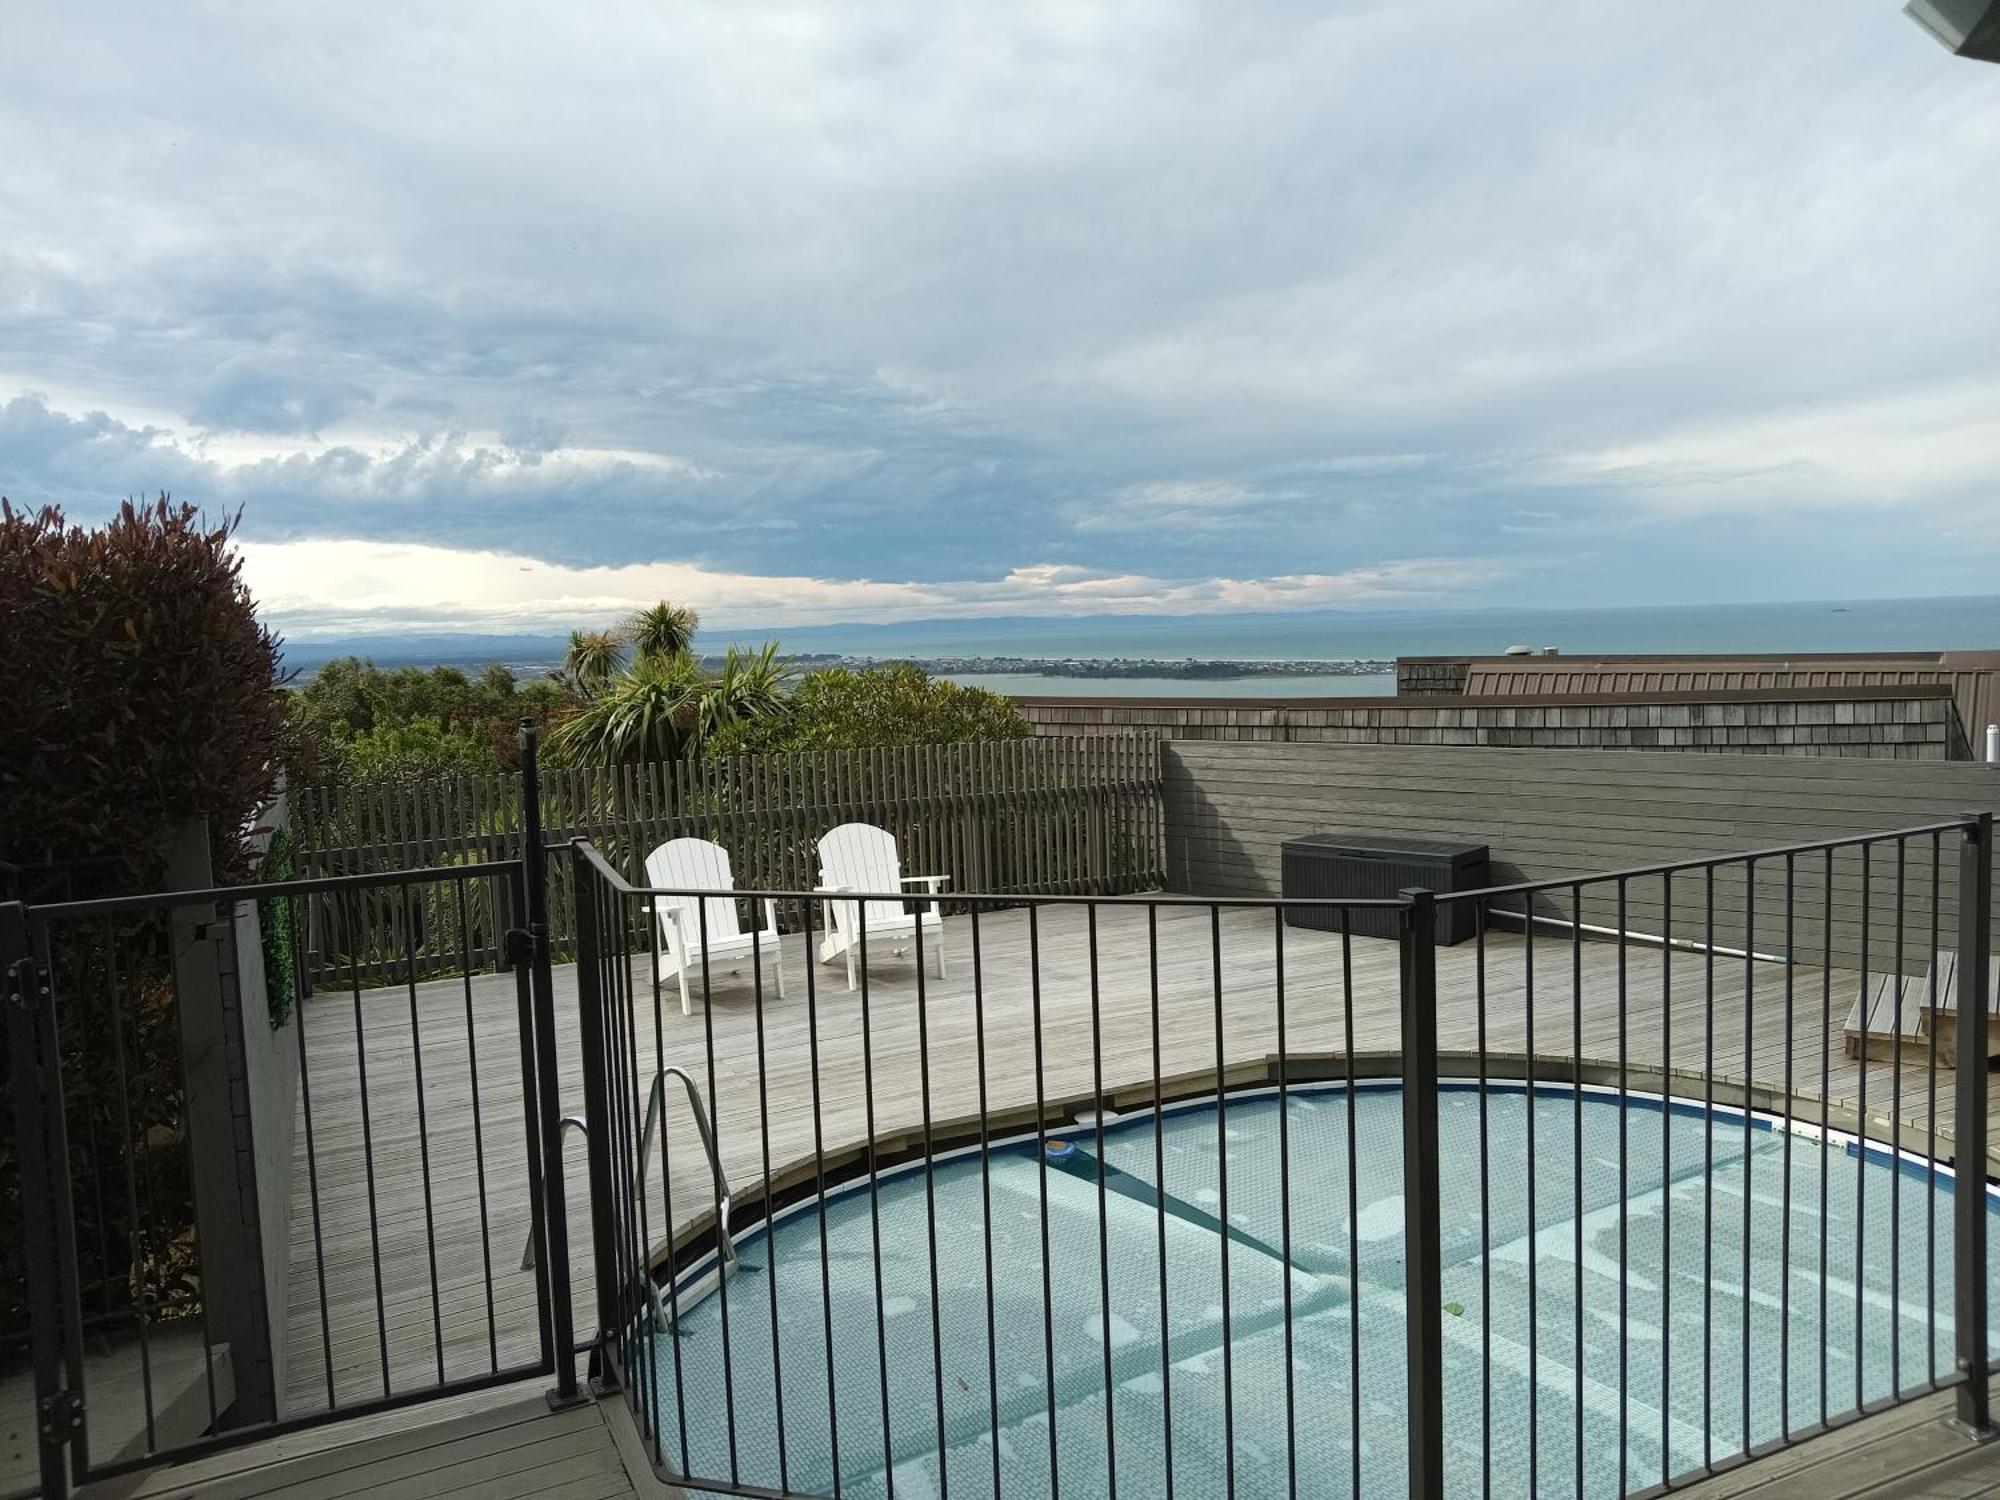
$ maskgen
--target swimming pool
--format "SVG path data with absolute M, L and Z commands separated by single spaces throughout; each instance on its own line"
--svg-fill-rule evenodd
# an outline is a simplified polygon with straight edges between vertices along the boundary
M 1047 1160 L 1032 1135 L 840 1187 L 738 1237 L 739 1270 L 715 1293 L 712 1267 L 691 1267 L 676 1286 L 678 1337 L 657 1339 L 649 1378 L 666 1460 L 687 1476 L 831 1496 L 1138 1495 L 1199 1494 L 1286 1495 L 1293 1473 L 1300 1494 L 1402 1493 L 1407 1443 L 1400 1086 L 1335 1084 L 1248 1093 L 1105 1121 L 1064 1131 Z M 1759 1115 L 1600 1090 L 1545 1086 L 1445 1084 L 1441 1104 L 1447 1490 L 1477 1496 L 1489 1462 L 1494 1494 L 1573 1493 L 1614 1496 L 1780 1436 L 1786 1401 L 1794 1429 L 1952 1368 L 1951 1176 L 1948 1171 Z M 935 1286 L 926 1194 L 935 1202 Z

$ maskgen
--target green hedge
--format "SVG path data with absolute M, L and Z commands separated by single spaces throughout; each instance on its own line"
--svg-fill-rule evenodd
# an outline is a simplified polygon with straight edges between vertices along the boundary
M 295 899 L 264 900 L 258 904 L 270 1023 L 275 1030 L 288 1022 L 296 1005 L 299 968 L 296 959 L 297 932 Z M 296 875 L 295 839 L 288 825 L 277 830 L 270 841 L 260 878 L 264 881 L 283 881 Z

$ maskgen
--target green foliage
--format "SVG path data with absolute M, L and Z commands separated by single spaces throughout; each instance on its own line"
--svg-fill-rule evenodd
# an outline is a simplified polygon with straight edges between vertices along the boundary
M 549 724 L 568 712 L 574 700 L 562 684 L 544 679 L 519 680 L 505 665 L 493 664 L 474 677 L 454 667 L 386 669 L 353 656 L 331 661 L 291 696 L 286 763 L 292 784 L 301 786 L 371 778 L 513 769 L 518 765 L 517 731 L 523 716 Z
M 454 668 L 386 670 L 352 657 L 328 663 L 294 698 L 287 763 L 296 786 L 515 769 L 517 721 L 526 714 L 544 723 L 548 758 L 563 765 L 599 766 L 765 752 L 933 744 L 1026 737 L 1030 726 L 1006 698 L 932 678 L 910 663 L 812 673 L 795 683 L 775 641 L 751 651 L 730 646 L 718 670 L 705 670 L 686 648 L 699 621 L 692 611 L 662 602 L 638 613 L 622 630 L 574 631 L 561 678 L 520 683 L 501 665 L 474 678 Z
M 698 738 L 703 746 L 719 737 L 785 721 L 791 709 L 788 694 L 790 667 L 777 657 L 778 643 L 769 641 L 756 651 L 743 651 L 732 645 L 727 649 L 721 672 L 708 683 L 703 699 Z
M 613 765 L 677 759 L 700 735 L 705 682 L 695 661 L 685 655 L 665 658 L 644 656 L 606 685 L 553 731 L 548 743 L 551 756 L 570 765 Z
M 771 642 L 754 652 L 729 647 L 720 671 L 710 675 L 690 655 L 642 655 L 555 729 L 549 740 L 550 754 L 559 762 L 580 767 L 672 760 L 700 752 L 707 745 L 765 732 L 765 727 L 788 717 L 787 667 L 777 656 L 777 643 Z
M 642 658 L 671 658 L 691 653 L 699 621 L 697 613 L 689 608 L 661 601 L 637 613 L 625 628 L 635 651 Z
M 77 894 L 150 888 L 160 875 L 158 842 L 167 831 L 198 815 L 211 820 L 216 877 L 229 882 L 248 875 L 241 834 L 274 790 L 285 732 L 276 640 L 259 622 L 230 539 L 235 519 L 213 524 L 163 496 L 154 504 L 125 503 L 111 523 L 94 530 L 72 524 L 53 506 L 30 515 L 0 502 L 0 608 L 9 647 L 0 663 L 0 858 L 22 867 L 91 866 L 70 888 Z
M 582 696 L 589 697 L 601 692 L 613 679 L 624 664 L 625 643 L 619 632 L 610 630 L 575 630 L 571 634 L 563 667 L 575 690 Z
M 269 1018 L 272 1028 L 282 1027 L 292 1014 L 297 998 L 297 973 L 295 899 L 275 899 L 258 903 Z M 272 835 L 258 879 L 262 881 L 284 881 L 295 876 L 295 838 L 289 826 L 278 828 Z
M 340 779 L 354 781 L 406 779 L 491 771 L 498 767 L 490 746 L 471 731 L 448 730 L 435 719 L 420 718 L 397 724 L 380 724 L 341 745 Z
M 933 678 L 912 663 L 892 663 L 864 668 L 835 668 L 806 674 L 791 695 L 786 712 L 721 733 L 706 747 L 714 754 L 730 754 L 780 750 L 823 750 L 950 743 L 1027 737 L 1032 729 L 1011 701 L 989 691 Z

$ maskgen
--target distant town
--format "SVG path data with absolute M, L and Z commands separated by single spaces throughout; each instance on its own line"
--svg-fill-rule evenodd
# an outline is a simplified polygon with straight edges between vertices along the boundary
M 1148 679 L 1223 680 L 1243 678 L 1306 676 L 1376 676 L 1395 672 L 1394 660 L 1133 658 L 989 656 L 901 657 L 859 657 L 844 655 L 802 655 L 791 658 L 801 668 L 872 665 L 885 660 L 911 660 L 930 674 L 947 676 L 1012 675 L 1083 679 Z

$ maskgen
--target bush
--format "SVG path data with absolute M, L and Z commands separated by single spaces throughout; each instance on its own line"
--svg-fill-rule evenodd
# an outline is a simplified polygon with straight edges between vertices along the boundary
M 784 720 L 790 710 L 784 689 L 790 673 L 771 642 L 753 652 L 730 646 L 719 671 L 708 671 L 689 654 L 645 654 L 607 681 L 549 736 L 549 752 L 556 763 L 578 766 L 604 766 L 674 760 L 699 753 L 706 745 L 765 732 L 763 725 Z
M 712 738 L 706 748 L 717 756 L 768 751 L 837 750 L 1026 738 L 1033 732 L 1026 719 L 1009 700 L 990 691 L 932 677 L 912 663 L 902 662 L 862 668 L 834 668 L 806 674 L 791 695 L 785 713 L 732 726 Z
M 557 682 L 534 679 L 523 682 L 506 666 L 494 663 L 474 678 L 454 667 L 385 669 L 355 656 L 332 660 L 289 696 L 290 725 L 285 758 L 291 784 L 301 786 L 391 776 L 517 769 L 519 719 L 529 717 L 548 723 L 559 721 L 573 706 L 569 691 Z
M 297 898 L 276 898 L 257 903 L 270 1025 L 275 1029 L 283 1026 L 293 1013 L 298 997 Z M 296 875 L 295 838 L 289 826 L 279 828 L 272 834 L 259 880 L 274 883 L 291 879 Z
M 54 507 L 29 514 L 0 501 L 0 615 L 9 649 L 0 658 L 0 852 L 26 900 L 159 889 L 167 834 L 195 817 L 208 819 L 216 879 L 229 884 L 256 873 L 244 835 L 275 789 L 284 730 L 276 639 L 259 624 L 230 542 L 234 519 L 214 525 L 163 497 L 149 506 L 127 502 L 102 530 L 74 526 Z M 81 1287 L 101 1329 L 120 1318 L 172 1319 L 198 1307 L 178 1031 L 166 921 L 157 913 L 56 928 L 49 956 L 57 992 Z M 0 1329 L 26 1321 L 20 1234 L 0 1235 Z M 21 1223 L 17 1166 L 0 1131 L 0 1223 Z M 124 1172 L 136 1157 L 146 1177 L 148 1235 L 129 1214 Z M 8 1076 L 0 1071 L 0 1118 L 13 1119 Z M 128 1061 L 114 1067 L 116 1036 Z
M 28 515 L 0 500 L 0 611 L 10 648 L 0 659 L 0 858 L 31 871 L 52 867 L 74 871 L 68 888 L 76 895 L 157 887 L 161 867 L 160 838 L 198 815 L 210 819 L 217 879 L 236 881 L 250 876 L 242 835 L 275 788 L 284 736 L 277 640 L 259 622 L 229 539 L 236 520 L 211 525 L 191 506 L 175 506 L 164 496 L 149 506 L 127 502 L 101 531 L 73 525 L 53 506 Z
M 338 780 L 358 781 L 416 778 L 497 770 L 497 761 L 487 741 L 470 732 L 449 730 L 433 719 L 418 719 L 400 724 L 381 724 L 339 746 Z

